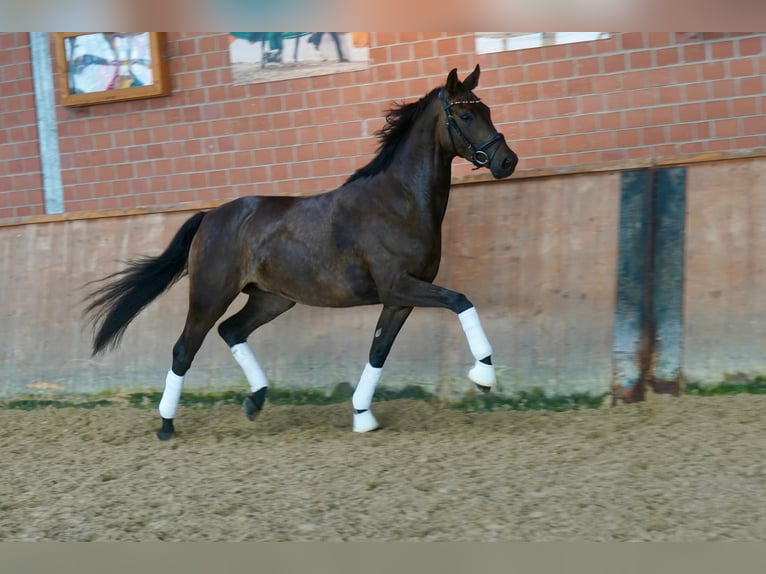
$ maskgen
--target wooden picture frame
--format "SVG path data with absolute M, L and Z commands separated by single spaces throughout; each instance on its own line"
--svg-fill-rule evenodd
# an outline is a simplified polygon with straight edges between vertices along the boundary
M 108 32 L 99 33 L 87 32 L 55 33 L 56 56 L 60 85 L 61 101 L 64 106 L 83 106 L 170 95 L 170 85 L 165 52 L 166 33 L 162 32 L 144 32 L 130 33 Z

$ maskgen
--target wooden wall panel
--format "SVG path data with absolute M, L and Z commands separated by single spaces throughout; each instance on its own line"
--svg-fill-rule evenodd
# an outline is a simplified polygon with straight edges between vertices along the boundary
M 713 384 L 735 375 L 750 377 L 766 374 L 766 235 L 766 161 L 761 160 L 740 160 L 690 166 L 688 176 L 686 262 L 684 328 L 684 371 L 687 382 Z
M 552 394 L 587 391 L 599 394 L 608 390 L 610 378 L 619 192 L 618 173 L 522 180 L 455 186 L 445 223 L 443 264 L 437 282 L 465 292 L 476 305 L 495 350 L 501 392 L 508 393 L 537 386 Z M 0 278 L 3 300 L 0 310 L 0 396 L 43 390 L 92 393 L 104 390 L 161 389 L 171 358 L 171 349 L 181 330 L 186 312 L 187 283 L 185 278 L 143 312 L 128 329 L 120 349 L 94 359 L 89 356 L 90 335 L 80 320 L 82 285 L 121 268 L 120 262 L 142 254 L 158 254 L 190 213 L 178 212 L 0 227 L 0 252 L 6 271 Z M 274 385 L 330 389 L 340 381 L 355 384 L 367 357 L 379 307 L 333 310 L 297 307 L 255 333 L 249 340 Z M 395 386 L 413 382 L 445 397 L 458 396 L 471 387 L 465 376 L 472 360 L 457 318 L 445 310 L 416 309 L 392 349 L 381 384 Z M 217 334 L 211 331 L 187 377 L 187 389 L 245 389 L 244 378 Z

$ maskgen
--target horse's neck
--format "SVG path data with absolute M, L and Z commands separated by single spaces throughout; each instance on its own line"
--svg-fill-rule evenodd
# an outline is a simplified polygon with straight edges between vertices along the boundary
M 447 208 L 451 179 L 451 163 L 454 156 L 443 151 L 435 139 L 433 124 L 422 119 L 423 123 L 414 127 L 413 132 L 397 152 L 396 156 L 388 171 L 398 187 L 420 207 L 441 223 Z

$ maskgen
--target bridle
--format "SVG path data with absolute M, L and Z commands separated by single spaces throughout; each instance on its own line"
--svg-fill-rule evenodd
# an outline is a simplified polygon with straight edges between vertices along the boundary
M 492 157 L 487 154 L 486 150 L 496 142 L 500 140 L 504 141 L 504 137 L 502 133 L 497 132 L 483 143 L 475 147 L 463 133 L 460 129 L 451 113 L 451 106 L 459 104 L 475 104 L 480 102 L 480 99 L 448 102 L 443 88 L 439 92 L 439 97 L 446 115 L 448 132 L 453 149 L 456 149 L 453 137 L 453 131 L 459 136 L 471 153 L 469 160 L 476 166 L 474 169 L 485 167 L 490 163 Z

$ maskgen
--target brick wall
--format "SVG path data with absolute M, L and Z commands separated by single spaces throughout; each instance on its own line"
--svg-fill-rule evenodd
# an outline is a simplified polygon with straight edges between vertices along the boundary
M 38 148 L 38 139 L 28 33 L 2 33 L 0 37 L 0 222 L 27 216 L 44 214 L 44 203 L 41 170 Z
M 371 158 L 377 143 L 371 135 L 382 126 L 385 110 L 395 101 L 416 99 L 444 80 L 452 66 L 465 76 L 477 62 L 483 67 L 478 94 L 491 106 L 495 123 L 521 157 L 520 173 L 559 168 L 590 168 L 594 164 L 713 152 L 756 150 L 766 147 L 766 34 L 614 33 L 609 39 L 476 56 L 473 33 L 370 33 L 372 67 L 364 71 L 251 85 L 232 85 L 227 34 L 168 33 L 168 54 L 173 93 L 170 97 L 76 108 L 57 107 L 65 212 L 158 207 L 226 199 L 248 194 L 305 194 L 331 189 Z M 0 224 L 44 212 L 37 149 L 28 34 L 0 34 Z M 457 178 L 472 173 L 469 163 L 456 159 L 454 173 Z

